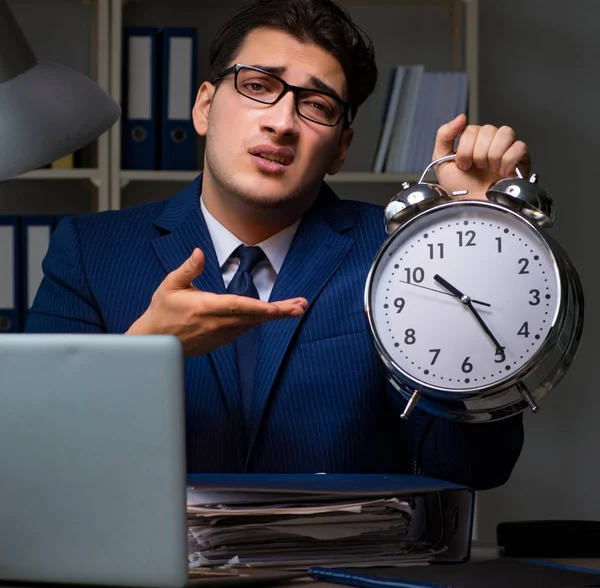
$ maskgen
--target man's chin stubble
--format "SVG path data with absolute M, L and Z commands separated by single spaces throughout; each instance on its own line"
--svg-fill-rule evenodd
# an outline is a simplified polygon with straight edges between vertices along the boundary
M 268 192 L 249 192 L 244 190 L 237 186 L 231 185 L 230 192 L 238 199 L 248 207 L 267 211 L 279 209 L 283 205 L 293 202 L 299 202 L 306 199 L 299 190 L 290 191 L 286 193 Z

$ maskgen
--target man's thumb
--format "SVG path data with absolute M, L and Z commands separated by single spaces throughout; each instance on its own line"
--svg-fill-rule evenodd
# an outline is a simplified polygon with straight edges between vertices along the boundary
M 168 278 L 169 284 L 173 289 L 182 289 L 189 288 L 193 280 L 201 274 L 204 268 L 204 262 L 205 260 L 203 252 L 199 248 L 195 248 L 190 257 L 187 258 L 183 264 L 169 274 Z
M 467 120 L 465 114 L 459 114 L 456 118 L 441 126 L 438 131 L 436 137 L 433 155 L 433 160 L 449 155 L 454 153 L 454 146 L 455 140 L 464 129 L 466 126 Z

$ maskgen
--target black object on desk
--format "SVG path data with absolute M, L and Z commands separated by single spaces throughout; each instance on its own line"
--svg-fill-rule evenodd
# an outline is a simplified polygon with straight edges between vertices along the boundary
M 526 521 L 503 522 L 497 525 L 497 545 L 503 548 L 505 557 L 533 557 L 537 558 L 568 557 L 587 558 L 594 557 L 600 557 L 600 522 L 596 521 L 570 520 L 534 520 Z

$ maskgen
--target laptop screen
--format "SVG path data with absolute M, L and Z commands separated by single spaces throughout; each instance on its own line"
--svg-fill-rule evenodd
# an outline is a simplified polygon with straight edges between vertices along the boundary
M 179 341 L 175 337 L 162 336 L 1 334 L 0 339 L 0 445 L 3 449 L 0 459 L 0 580 L 116 585 L 179 587 L 187 580 L 187 548 L 185 506 L 185 450 L 183 356 Z

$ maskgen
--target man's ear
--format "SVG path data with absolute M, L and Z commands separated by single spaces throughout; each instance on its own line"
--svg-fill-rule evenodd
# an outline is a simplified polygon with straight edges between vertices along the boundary
M 208 120 L 213 97 L 214 93 L 216 89 L 214 85 L 208 82 L 204 82 L 198 91 L 195 103 L 192 111 L 194 126 L 197 133 L 202 136 L 206 136 L 208 125 Z
M 327 170 L 327 175 L 333 175 L 339 172 L 346 158 L 348 150 L 353 140 L 354 132 L 352 128 L 345 128 L 342 132 L 335 154 Z

